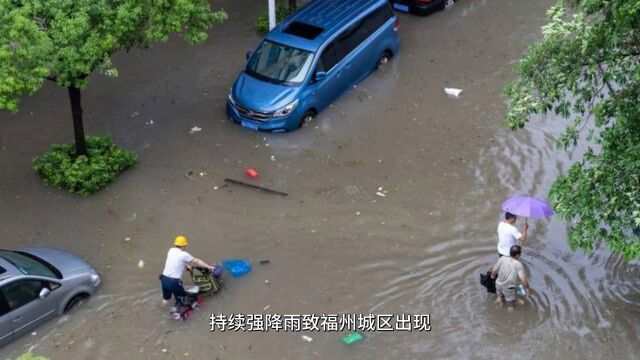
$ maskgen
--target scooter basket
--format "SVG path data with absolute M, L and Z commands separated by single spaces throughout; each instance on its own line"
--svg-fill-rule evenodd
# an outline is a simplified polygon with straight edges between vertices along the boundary
M 217 292 L 221 289 L 221 281 L 210 271 L 207 269 L 195 268 L 193 269 L 198 271 L 198 275 L 194 270 L 191 274 L 192 280 L 196 286 L 198 286 L 200 294 L 213 294 Z

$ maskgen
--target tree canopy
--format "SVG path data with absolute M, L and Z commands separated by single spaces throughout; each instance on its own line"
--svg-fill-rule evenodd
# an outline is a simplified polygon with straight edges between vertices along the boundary
M 640 130 L 640 0 L 562 0 L 548 11 L 549 23 L 542 27 L 543 39 L 529 48 L 526 54 L 515 66 L 517 79 L 505 89 L 508 97 L 507 124 L 514 130 L 524 127 L 533 114 L 554 114 L 567 124 L 565 130 L 558 140 L 558 147 L 566 149 L 580 142 L 586 142 L 588 148 L 584 156 L 555 181 L 550 190 L 549 196 L 558 214 L 570 223 L 569 240 L 571 246 L 589 252 L 602 240 L 612 251 L 622 254 L 626 260 L 640 259 Z
M 223 21 L 228 17 L 224 11 L 211 11 L 209 0 L 0 0 L 0 109 L 14 113 L 18 111 L 21 96 L 34 94 L 42 85 L 45 80 L 50 80 L 68 89 L 73 118 L 76 150 L 76 156 L 87 154 L 82 118 L 81 91 L 87 84 L 89 75 L 98 69 L 108 76 L 117 76 L 117 70 L 111 62 L 111 56 L 116 52 L 137 47 L 144 48 L 155 42 L 166 41 L 171 33 L 181 33 L 188 43 L 199 43 L 207 38 L 206 30 L 214 23 Z
M 187 42 L 196 43 L 207 39 L 206 31 L 213 23 L 226 20 L 226 13 L 210 11 L 209 0 L 0 0 L 0 108 L 13 112 L 17 111 L 20 98 L 23 94 L 32 94 L 38 90 L 47 77 L 65 87 L 74 86 L 81 89 L 87 84 L 89 74 L 96 70 L 102 70 L 106 75 L 115 76 L 117 71 L 111 62 L 111 55 L 120 50 L 128 50 L 134 47 L 147 47 L 151 42 L 166 41 L 170 33 L 182 33 Z

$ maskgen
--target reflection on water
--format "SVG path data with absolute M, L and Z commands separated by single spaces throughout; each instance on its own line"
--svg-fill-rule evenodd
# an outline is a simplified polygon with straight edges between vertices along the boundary
M 423 346 L 411 345 L 417 353 L 428 349 L 446 357 L 459 358 L 492 358 L 496 347 L 478 348 L 478 344 L 491 339 L 494 344 L 514 353 L 512 358 L 539 358 L 540 353 L 552 355 L 571 354 L 569 358 L 627 358 L 639 349 L 638 308 L 640 304 L 640 267 L 638 263 L 628 264 L 619 256 L 611 253 L 606 249 L 598 248 L 588 256 L 567 248 L 566 227 L 558 218 L 530 220 L 530 235 L 523 252 L 522 261 L 530 278 L 533 294 L 509 317 L 499 305 L 493 303 L 494 295 L 487 294 L 479 285 L 479 273 L 488 270 L 497 259 L 495 245 L 495 228 L 502 215 L 498 206 L 503 199 L 515 194 L 530 194 L 544 198 L 551 183 L 582 150 L 567 154 L 555 151 L 555 138 L 561 131 L 561 124 L 553 120 L 538 120 L 516 134 L 507 133 L 496 146 L 481 154 L 475 169 L 476 185 L 468 202 L 480 206 L 462 209 L 456 222 L 460 227 L 449 232 L 452 237 L 432 239 L 417 262 L 403 264 L 402 271 L 374 296 L 378 300 L 372 310 L 388 307 L 391 302 L 401 303 L 416 311 L 433 312 L 434 326 L 446 340 L 436 342 L 424 341 Z M 502 190 L 497 197 L 486 190 L 497 185 Z M 618 340 L 615 348 L 602 342 L 611 340 L 612 332 Z M 452 344 L 459 350 L 459 354 L 452 353 Z M 532 353 L 526 350 L 532 347 L 539 348 Z M 570 349 L 582 349 L 577 354 Z M 565 345 L 553 347 L 556 342 Z

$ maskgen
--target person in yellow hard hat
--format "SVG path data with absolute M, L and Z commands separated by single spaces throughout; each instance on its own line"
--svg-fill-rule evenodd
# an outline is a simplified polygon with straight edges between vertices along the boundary
M 189 243 L 185 236 L 180 235 L 175 237 L 174 242 L 174 246 L 168 252 L 164 269 L 160 278 L 164 302 L 168 302 L 173 295 L 177 304 L 183 303 L 187 295 L 182 284 L 181 278 L 185 268 L 193 265 L 214 270 L 212 266 L 201 260 L 192 256 L 185 250 Z

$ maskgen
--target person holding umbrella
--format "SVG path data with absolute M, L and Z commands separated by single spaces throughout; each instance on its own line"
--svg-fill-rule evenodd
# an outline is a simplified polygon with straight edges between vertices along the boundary
M 553 211 L 546 201 L 530 196 L 516 196 L 507 200 L 502 204 L 502 208 L 505 212 L 505 220 L 499 223 L 497 230 L 498 236 L 498 251 L 499 257 L 506 256 L 510 256 L 510 250 L 513 245 L 523 245 L 527 238 L 528 223 L 526 220 L 520 232 L 513 224 L 517 221 L 517 216 L 537 218 L 543 218 L 553 215 Z
M 506 256 L 510 256 L 510 250 L 513 245 L 518 245 L 522 246 L 526 240 L 527 236 L 528 225 L 527 221 L 523 224 L 520 232 L 514 225 L 517 220 L 517 216 L 507 211 L 505 214 L 505 220 L 500 222 L 497 227 L 498 241 L 497 248 L 499 257 Z

